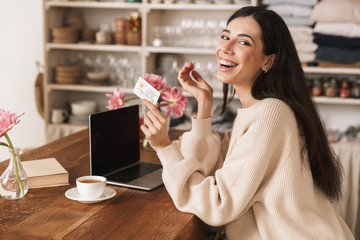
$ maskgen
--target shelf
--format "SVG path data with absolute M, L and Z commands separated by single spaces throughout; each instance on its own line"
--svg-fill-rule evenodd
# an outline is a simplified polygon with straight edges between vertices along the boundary
M 98 51 L 119 52 L 133 52 L 140 53 L 142 50 L 141 46 L 120 45 L 108 44 L 110 45 L 94 44 L 76 43 L 72 44 L 66 43 L 67 44 L 51 43 L 46 43 L 46 49 L 47 51 L 56 50 L 79 50 L 94 51 Z
M 81 92 L 108 93 L 112 93 L 116 88 L 120 88 L 123 93 L 127 94 L 132 93 L 133 89 L 131 88 L 125 88 L 118 86 L 114 85 L 108 86 L 99 86 L 91 85 L 71 84 L 58 84 L 54 83 L 52 84 L 48 84 L 48 86 L 47 90 L 50 91 L 56 90 L 59 91 L 70 91 Z
M 305 73 L 316 74 L 335 74 L 356 75 L 360 75 L 360 68 L 339 68 L 321 67 L 304 67 L 304 69 Z
M 360 106 L 360 99 L 352 98 L 347 98 L 333 97 L 329 97 L 321 96 L 319 97 L 314 97 L 315 102 L 318 104 L 328 104 L 345 105 L 355 105 Z
M 328 104 L 341 105 L 345 105 L 360 106 L 360 99 L 353 98 L 349 98 L 331 97 L 320 96 L 318 97 L 314 97 L 314 100 L 316 104 Z M 213 96 L 214 98 L 218 99 L 222 99 L 223 97 L 223 93 L 218 91 L 214 91 Z M 187 93 L 185 93 L 185 96 L 190 97 L 191 97 L 191 95 Z M 237 95 L 235 95 L 235 98 L 237 98 Z
M 48 84 L 48 91 L 54 91 L 52 90 L 63 91 L 88 92 L 101 93 L 112 93 L 116 88 L 120 88 L 123 93 L 128 94 L 132 94 L 133 88 L 124 88 L 120 86 L 96 86 L 92 85 L 70 84 Z M 318 97 L 314 97 L 314 101 L 318 104 L 326 104 L 347 105 L 356 105 L 360 106 L 360 99 L 353 98 L 349 98 L 331 97 L 320 96 Z M 213 96 L 214 98 L 218 99 L 223 97 L 223 93 L 219 91 L 214 91 Z M 191 95 L 184 91 L 184 95 L 191 98 Z
M 103 108 L 106 93 L 112 93 L 117 87 L 128 96 L 133 95 L 132 88 L 124 88 L 119 85 L 103 86 L 76 84 L 58 84 L 53 82 L 53 70 L 55 66 L 70 62 L 74 50 L 78 51 L 90 57 L 100 54 L 114 53 L 114 57 L 128 57 L 129 62 L 138 64 L 141 74 L 155 71 L 158 54 L 172 54 L 183 55 L 195 61 L 209 60 L 213 61 L 215 56 L 215 47 L 206 48 L 198 47 L 155 47 L 150 44 L 152 35 L 151 27 L 155 24 L 176 24 L 177 19 L 186 18 L 200 18 L 223 19 L 223 15 L 249 5 L 258 6 L 258 0 L 248 0 L 235 4 L 198 4 L 194 3 L 188 4 L 159 4 L 147 3 L 148 0 L 138 3 L 118 2 L 114 0 L 98 1 L 43 0 L 44 20 L 44 36 L 45 68 L 48 72 L 44 76 L 44 106 L 47 138 L 64 136 L 85 126 L 69 124 L 51 124 L 51 112 L 52 108 L 65 107 L 68 101 L 86 98 L 95 99 Z M 112 22 L 118 16 L 126 14 L 131 11 L 138 11 L 142 16 L 142 46 L 127 45 L 78 43 L 64 44 L 48 42 L 51 38 L 51 29 L 56 26 L 62 25 L 67 12 L 83 12 L 88 27 L 96 28 L 99 22 Z M 360 99 L 319 97 L 315 97 L 314 101 L 325 109 L 341 109 L 350 107 L 351 115 L 356 121 L 360 103 Z M 304 73 L 318 75 L 342 75 L 351 77 L 355 76 L 360 78 L 360 68 L 304 67 Z M 216 87 L 213 95 L 215 99 L 223 99 L 223 94 L 220 87 Z M 184 92 L 185 96 L 192 98 L 190 94 Z
M 133 3 L 111 2 L 77 1 L 47 1 L 45 4 L 46 9 L 58 7 L 65 8 L 93 8 L 100 9 L 98 8 L 109 9 L 137 9 L 142 11 L 161 10 L 202 10 L 200 11 L 223 10 L 234 11 L 235 7 L 240 8 L 250 5 L 252 3 L 249 1 L 244 1 L 243 3 L 229 4 L 198 4 L 194 3 L 186 4 L 176 4 L 178 3 L 171 4 L 159 3 L 161 4 L 145 3 Z
M 145 9 L 152 10 L 194 10 L 209 11 L 214 10 L 218 11 L 219 10 L 223 10 L 234 11 L 234 9 L 241 8 L 247 6 L 251 4 L 250 1 L 244 1 L 244 3 L 230 4 L 211 4 L 213 3 L 207 4 L 198 4 L 194 3 L 184 4 L 164 4 L 160 3 L 158 4 L 148 3 L 144 3 Z
M 46 9 L 48 9 L 54 7 L 59 7 L 80 8 L 93 8 L 100 9 L 98 8 L 113 9 L 137 9 L 144 5 L 141 3 L 129 3 L 113 2 L 109 2 L 81 1 L 59 1 L 53 0 L 55 1 L 47 1 L 45 4 Z
M 166 53 L 185 54 L 194 54 L 211 55 L 215 55 L 215 48 L 196 48 L 176 47 L 153 47 L 149 46 L 145 48 L 145 52 L 146 51 L 150 53 Z
M 97 44 L 77 43 L 71 43 L 73 44 L 68 43 L 64 44 L 54 43 L 46 43 L 46 51 L 57 50 L 72 50 L 95 51 L 118 52 L 133 52 L 138 53 L 142 52 L 155 53 L 164 53 L 187 54 L 194 54 L 211 55 L 215 55 L 215 51 L 214 48 L 197 48 L 175 47 L 152 47 L 150 46 L 146 47 L 126 45 L 116 45 L 112 44 L 106 45 Z

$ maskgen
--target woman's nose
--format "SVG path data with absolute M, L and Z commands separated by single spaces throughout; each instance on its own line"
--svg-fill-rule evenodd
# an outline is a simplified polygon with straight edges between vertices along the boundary
M 233 49 L 233 45 L 234 45 L 232 41 L 228 41 L 221 46 L 221 50 L 226 54 L 230 54 L 230 55 L 234 53 Z

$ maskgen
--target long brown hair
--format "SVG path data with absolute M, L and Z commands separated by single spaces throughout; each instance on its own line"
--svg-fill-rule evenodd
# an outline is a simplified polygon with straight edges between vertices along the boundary
M 276 54 L 275 60 L 270 70 L 266 73 L 262 73 L 255 81 L 251 90 L 252 96 L 256 99 L 261 100 L 267 98 L 276 98 L 281 100 L 288 104 L 294 112 L 301 134 L 305 138 L 305 143 L 302 149 L 302 154 L 308 154 L 312 175 L 315 183 L 327 196 L 331 200 L 339 200 L 341 197 L 342 167 L 337 157 L 328 143 L 324 126 L 321 120 L 306 83 L 306 77 L 302 67 L 293 41 L 290 33 L 285 23 L 281 17 L 273 11 L 260 7 L 254 7 L 251 6 L 242 8 L 237 11 L 229 18 L 228 23 L 236 18 L 252 16 L 261 28 L 264 47 L 263 51 L 265 55 Z M 224 97 L 223 112 L 229 102 L 227 93 L 232 92 L 230 102 L 234 95 L 234 90 L 229 91 L 229 85 L 224 83 L 223 88 Z

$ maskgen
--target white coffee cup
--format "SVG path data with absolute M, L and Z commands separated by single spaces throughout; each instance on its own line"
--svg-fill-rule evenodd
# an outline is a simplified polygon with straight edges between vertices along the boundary
M 76 179 L 76 183 L 77 189 L 82 199 L 96 199 L 100 197 L 101 197 L 104 192 L 106 184 L 106 178 L 101 176 L 83 176 Z
M 63 123 L 65 119 L 65 117 L 66 119 L 69 115 L 68 111 L 65 109 L 53 109 L 52 111 L 51 122 L 54 123 Z

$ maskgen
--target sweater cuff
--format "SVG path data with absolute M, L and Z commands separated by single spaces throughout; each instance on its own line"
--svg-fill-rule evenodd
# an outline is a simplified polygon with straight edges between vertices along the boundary
M 172 144 L 158 151 L 157 154 L 161 162 L 164 167 L 169 164 L 173 162 L 177 162 L 183 160 L 184 158 L 180 150 L 178 145 L 175 143 Z
M 211 118 L 202 119 L 198 119 L 194 117 L 192 119 L 192 127 L 191 132 L 198 135 L 199 136 L 207 134 L 212 132 L 211 125 Z

